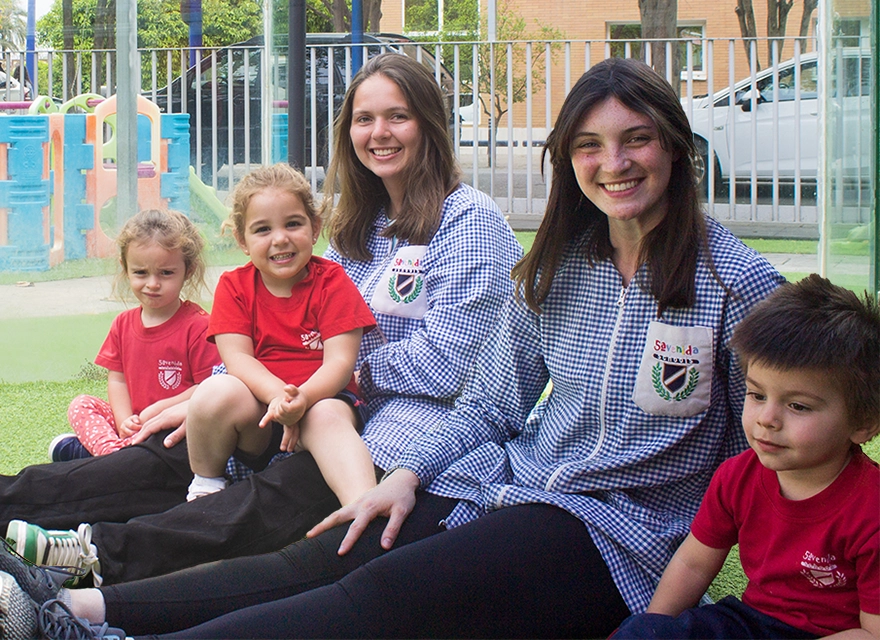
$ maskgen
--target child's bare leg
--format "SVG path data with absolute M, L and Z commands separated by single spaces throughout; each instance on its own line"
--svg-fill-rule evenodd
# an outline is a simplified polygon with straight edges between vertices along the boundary
M 376 485 L 375 470 L 369 451 L 355 429 L 355 410 L 343 400 L 327 399 L 314 404 L 305 414 L 300 422 L 300 445 L 313 456 L 325 480 L 342 505 L 348 504 Z
M 195 477 L 188 500 L 223 488 L 225 484 L 223 478 L 227 460 L 237 447 L 248 453 L 258 454 L 264 451 L 271 438 L 271 428 L 259 429 L 258 423 L 266 409 L 254 396 L 242 381 L 230 375 L 217 375 L 207 379 L 200 384 L 189 401 L 186 426 L 190 465 Z

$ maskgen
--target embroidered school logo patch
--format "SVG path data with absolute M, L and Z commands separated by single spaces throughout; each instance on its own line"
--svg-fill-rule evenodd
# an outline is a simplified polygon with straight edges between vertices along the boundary
M 391 268 L 392 274 L 388 283 L 388 292 L 391 299 L 398 303 L 408 304 L 417 299 L 423 287 L 423 280 L 421 274 L 420 259 L 410 260 L 405 260 L 397 258 Z
M 826 588 L 841 587 L 846 585 L 847 579 L 845 574 L 837 570 L 836 557 L 832 554 L 825 556 L 818 556 L 806 550 L 800 563 L 803 568 L 800 573 L 815 587 L 820 588 Z
M 652 370 L 652 378 L 654 389 L 662 399 L 678 402 L 690 396 L 696 387 L 699 379 L 699 373 L 696 368 L 689 368 L 684 366 L 665 363 L 657 363 Z
M 370 301 L 373 311 L 405 318 L 422 319 L 427 311 L 427 294 L 428 284 L 424 259 L 427 249 L 427 245 L 410 245 L 400 247 L 388 263 L 381 277 L 377 279 Z
M 314 330 L 308 333 L 301 334 L 301 338 L 303 347 L 310 350 L 323 350 L 324 347 L 320 332 Z
M 668 415 L 685 417 L 695 415 L 708 407 L 711 391 L 713 352 L 713 333 L 710 328 L 697 326 L 674 326 L 655 321 L 649 325 L 633 397 L 637 405 L 647 412 L 656 415 Z
M 701 361 L 696 357 L 700 349 L 691 344 L 683 345 L 673 345 L 660 340 L 655 340 L 653 358 L 658 361 L 652 369 L 652 382 L 655 390 L 662 399 L 678 402 L 690 396 L 696 387 L 699 379 L 699 373 L 696 367 Z
M 158 367 L 158 377 L 160 385 L 165 389 L 175 389 L 180 386 L 182 379 L 182 362 L 178 361 L 173 361 L 159 360 Z

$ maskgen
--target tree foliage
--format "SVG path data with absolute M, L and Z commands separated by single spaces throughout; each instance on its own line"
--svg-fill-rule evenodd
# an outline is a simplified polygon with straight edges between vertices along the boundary
M 351 31 L 351 0 L 306 0 L 306 15 L 307 31 L 312 33 L 345 32 Z M 363 29 L 368 32 L 376 32 L 380 30 L 381 8 L 381 0 L 362 0 L 362 7 L 364 24 Z M 273 6 L 273 17 L 276 33 L 287 33 L 288 9 L 289 4 L 287 0 L 275 0 Z
M 538 22 L 533 28 L 512 6 L 509 0 L 498 0 L 496 8 L 496 33 L 498 44 L 487 43 L 480 35 L 488 32 L 487 18 L 479 19 L 477 0 L 444 0 L 443 30 L 437 30 L 436 2 L 407 2 L 406 15 L 407 31 L 434 31 L 436 35 L 423 35 L 415 38 L 420 41 L 448 43 L 440 47 L 442 60 L 453 60 L 455 42 L 467 43 L 458 49 L 461 87 L 462 92 L 474 94 L 474 99 L 479 101 L 483 113 L 488 116 L 494 137 L 502 117 L 509 112 L 511 105 L 525 100 L 530 86 L 533 94 L 540 91 L 544 85 L 547 56 L 553 57 L 562 45 L 554 42 L 565 38 L 564 32 Z M 474 88 L 473 73 L 476 63 L 478 82 Z M 495 147 L 489 145 L 490 160 Z M 481 30 L 473 28 L 479 23 Z
M 56 0 L 48 13 L 37 22 L 36 34 L 39 47 L 53 48 L 66 58 L 67 79 L 55 74 L 53 95 L 75 95 L 79 82 L 75 73 L 81 74 L 81 78 L 94 77 L 97 87 L 113 84 L 107 80 L 115 77 L 115 0 Z M 203 44 L 207 47 L 219 47 L 242 41 L 262 32 L 262 12 L 259 0 L 238 0 L 233 3 L 226 0 L 202 0 L 203 20 Z M 180 0 L 138 0 L 138 25 L 137 45 L 139 49 L 156 50 L 188 47 L 189 29 L 180 16 Z M 172 56 L 172 73 L 180 73 L 180 56 Z M 159 64 L 160 86 L 167 82 L 165 65 Z M 40 69 L 40 86 L 45 87 L 48 81 L 45 69 Z M 69 25 L 65 25 L 63 5 L 69 3 Z M 149 65 L 143 65 L 144 83 L 148 83 Z M 66 82 L 68 89 L 65 93 L 60 84 Z
M 203 16 L 203 42 L 206 47 L 224 46 L 247 39 L 262 32 L 262 12 L 259 0 L 202 0 Z M 169 48 L 184 47 L 188 45 L 188 26 L 181 20 L 179 0 L 138 0 L 138 48 Z M 96 44 L 96 26 L 98 22 L 98 6 L 101 0 L 72 0 L 73 38 L 74 48 L 78 50 L 93 50 Z M 41 45 L 61 50 L 64 46 L 63 33 L 62 0 L 56 0 L 50 10 L 37 22 L 37 37 Z M 111 12 L 107 7 L 108 17 L 115 14 L 115 9 Z
M 562 45 L 551 43 L 547 48 L 544 43 L 565 39 L 564 33 L 553 27 L 537 23 L 537 29 L 529 29 L 525 19 L 514 11 L 508 0 L 499 0 L 496 9 L 496 34 L 499 41 L 509 44 L 479 46 L 479 97 L 484 114 L 493 118 L 496 128 L 501 117 L 509 111 L 511 104 L 525 101 L 530 83 L 532 93 L 540 91 L 545 83 L 545 70 L 547 54 L 552 58 Z M 494 69 L 494 92 L 490 81 Z M 527 41 L 535 41 L 530 47 Z M 484 19 L 483 30 L 487 28 Z
M 26 39 L 27 24 L 26 26 L 27 15 L 25 11 L 16 0 L 0 0 L 0 46 L 6 49 L 15 50 L 22 49 Z

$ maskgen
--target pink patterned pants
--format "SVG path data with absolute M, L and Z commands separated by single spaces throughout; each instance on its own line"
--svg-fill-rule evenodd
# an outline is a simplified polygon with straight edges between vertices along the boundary
M 129 445 L 131 438 L 121 438 L 116 430 L 115 420 L 110 404 L 103 399 L 88 395 L 79 395 L 71 402 L 68 409 L 68 419 L 79 440 L 90 453 L 95 456 L 108 454 Z

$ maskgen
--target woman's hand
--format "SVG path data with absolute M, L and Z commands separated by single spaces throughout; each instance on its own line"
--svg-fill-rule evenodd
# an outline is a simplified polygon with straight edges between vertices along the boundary
M 150 436 L 157 432 L 175 429 L 164 440 L 163 444 L 167 448 L 171 448 L 184 439 L 185 435 L 186 418 L 188 406 L 188 401 L 184 401 L 167 408 L 145 422 L 140 430 L 132 439 L 131 444 L 137 444 L 144 441 Z
M 393 546 L 403 523 L 413 509 L 415 502 L 415 493 L 420 483 L 418 477 L 411 471 L 404 469 L 397 469 L 375 488 L 367 492 L 354 502 L 338 510 L 326 518 L 307 533 L 307 537 L 314 537 L 327 530 L 348 521 L 353 521 L 338 550 L 338 555 L 343 555 L 351 549 L 371 521 L 377 517 L 385 515 L 389 520 L 382 534 L 381 545 L 383 549 L 388 550 Z

